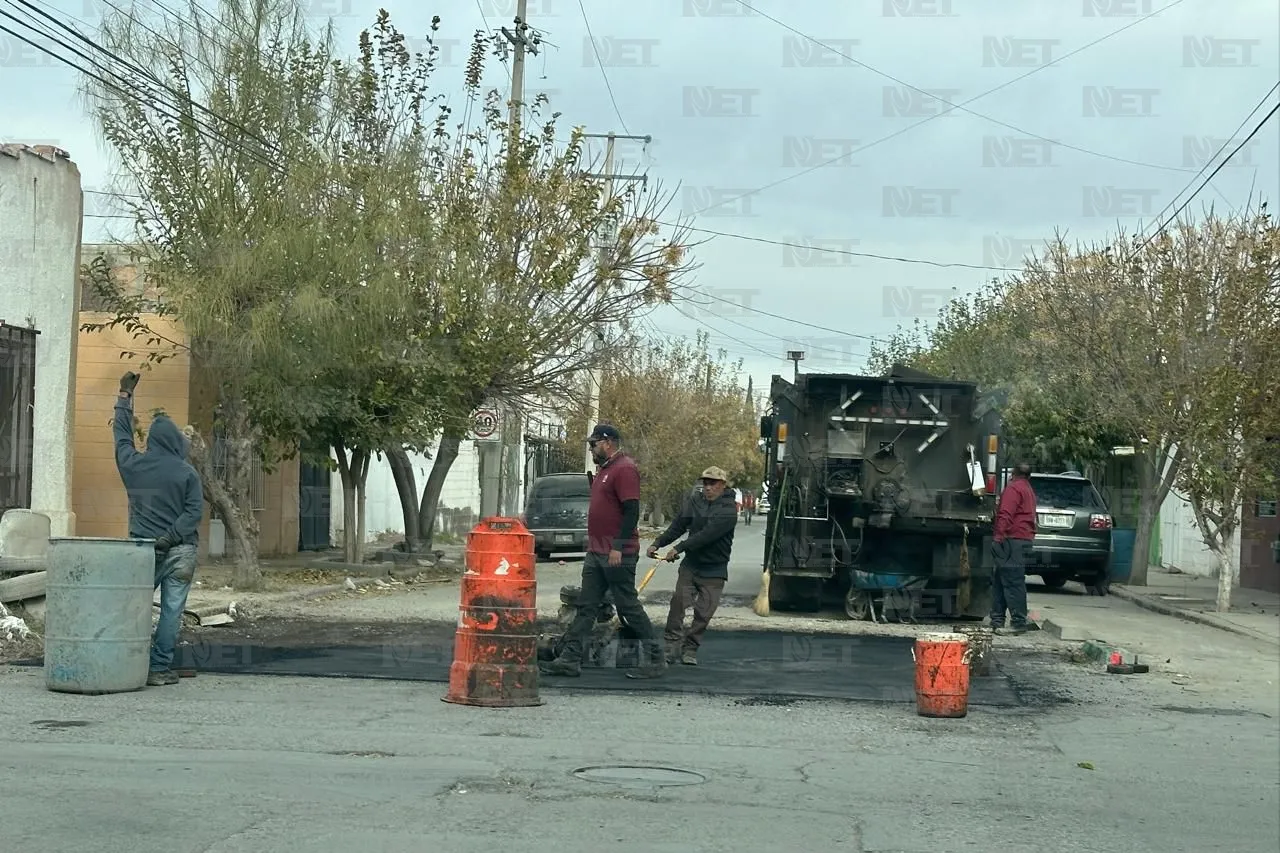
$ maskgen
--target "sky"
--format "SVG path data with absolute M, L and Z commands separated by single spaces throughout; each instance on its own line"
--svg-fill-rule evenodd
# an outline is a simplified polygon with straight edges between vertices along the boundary
M 787 350 L 804 351 L 803 371 L 863 372 L 870 343 L 1005 274 L 1056 232 L 1086 242 L 1157 226 L 1182 204 L 1278 101 L 1280 8 L 1273 0 L 646 0 L 528 0 L 528 20 L 543 46 L 526 64 L 526 101 L 545 91 L 564 126 L 653 139 L 617 142 L 617 172 L 648 175 L 647 191 L 670 197 L 667 217 L 692 216 L 699 233 L 694 301 L 659 308 L 641 324 L 651 336 L 691 336 L 700 329 L 748 371 L 760 392 L 775 374 L 791 377 Z M 86 116 L 75 71 L 0 30 L 0 141 L 55 144 L 71 152 L 86 190 L 85 242 L 127 238 L 130 225 L 106 193 L 118 168 Z M 317 26 L 331 19 L 351 52 L 380 7 L 409 36 L 426 36 L 433 14 L 441 17 L 439 86 L 460 86 L 467 46 L 475 31 L 511 27 L 517 0 L 302 0 Z M 1189 215 L 1280 197 L 1280 117 L 1273 117 L 1190 202 Z M 47 44 L 2 13 L 25 20 L 34 6 L 89 34 L 105 9 L 131 0 L 0 0 L 0 25 Z M 155 15 L 183 12 L 186 0 L 142 0 L 137 6 Z M 493 85 L 506 87 L 510 76 L 495 65 Z

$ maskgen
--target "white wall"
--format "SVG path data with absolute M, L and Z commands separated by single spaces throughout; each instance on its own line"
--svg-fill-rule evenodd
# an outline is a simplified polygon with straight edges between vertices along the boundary
M 79 270 L 83 201 L 80 173 L 65 151 L 48 146 L 5 145 L 0 138 L 0 318 L 12 325 L 33 325 L 39 332 L 36 350 L 36 385 L 34 399 L 34 435 L 31 509 L 50 517 L 52 537 L 70 536 L 75 534 L 75 518 L 72 508 L 75 370 L 80 300 Z
M 1193 510 L 1189 501 L 1172 489 L 1160 510 L 1161 540 L 1161 563 L 1166 568 L 1176 568 L 1184 573 L 1201 576 L 1216 576 L 1218 569 L 1217 558 L 1205 544 L 1196 522 Z M 1238 578 L 1240 569 L 1239 528 L 1239 510 L 1237 510 L 1237 537 L 1228 550 L 1234 578 Z

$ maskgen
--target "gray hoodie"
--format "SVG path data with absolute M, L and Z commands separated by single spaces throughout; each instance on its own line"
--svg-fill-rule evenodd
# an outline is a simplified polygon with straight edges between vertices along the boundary
M 113 426 L 117 466 L 128 495 L 130 538 L 157 539 L 166 535 L 177 544 L 196 544 L 204 506 L 202 485 L 199 475 L 187 460 L 189 442 L 171 419 L 163 415 L 157 416 L 148 433 L 145 452 L 139 453 L 134 444 L 132 399 L 117 399 Z

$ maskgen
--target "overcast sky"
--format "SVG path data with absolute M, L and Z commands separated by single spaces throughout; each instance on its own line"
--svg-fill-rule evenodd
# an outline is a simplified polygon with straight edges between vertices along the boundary
M 619 142 L 620 171 L 641 170 L 673 196 L 669 213 L 698 214 L 696 226 L 756 239 L 716 236 L 698 250 L 703 306 L 663 307 L 645 325 L 664 334 L 690 335 L 701 326 L 733 357 L 742 357 L 760 390 L 774 373 L 791 374 L 785 351 L 805 350 L 808 370 L 858 372 L 866 364 L 867 340 L 934 313 L 952 295 L 972 291 L 1025 253 L 1059 228 L 1085 241 L 1158 221 L 1204 179 L 1196 174 L 1229 138 L 1242 139 L 1278 100 L 1267 91 L 1280 80 L 1280 13 L 1274 0 L 749 0 L 757 15 L 735 0 L 585 0 L 586 19 L 577 0 L 529 0 L 529 21 L 546 43 L 527 64 L 527 92 L 547 91 L 565 126 L 654 137 L 650 146 Z M 88 121 L 75 87 L 77 73 L 0 31 L 0 140 L 55 143 L 72 153 L 88 190 L 111 187 L 114 164 Z M 382 6 L 408 35 L 426 35 L 432 14 L 441 16 L 447 63 L 436 83 L 455 85 L 473 31 L 511 25 L 516 0 L 304 0 L 318 23 L 331 16 L 351 49 Z M 1239 207 L 1260 194 L 1274 202 L 1280 188 L 1280 119 L 1274 118 L 1190 206 Z M 25 0 L 88 32 L 107 0 Z M 109 218 L 108 197 L 89 195 L 85 241 L 128 235 L 128 221 Z M 140 8 L 182 10 L 184 0 L 147 0 Z M 0 10 L 24 18 L 21 0 L 0 0 Z M 0 25 L 30 34 L 0 15 Z M 930 262 L 911 263 L 842 252 Z

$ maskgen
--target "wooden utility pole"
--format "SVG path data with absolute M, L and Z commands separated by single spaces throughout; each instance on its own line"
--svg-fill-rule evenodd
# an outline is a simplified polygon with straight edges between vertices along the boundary
M 605 181 L 605 205 L 613 200 L 615 180 L 647 182 L 647 175 L 614 174 L 616 140 L 621 139 L 643 141 L 646 145 L 652 141 L 652 136 L 638 136 L 609 133 L 605 134 L 584 134 L 584 138 L 603 138 L 607 140 L 604 168 L 604 172 L 591 176 Z M 599 279 L 597 286 L 597 299 L 603 302 L 605 286 L 605 271 L 609 268 L 610 258 L 616 238 L 616 224 L 611 224 L 608 235 L 601 242 L 598 255 Z M 587 412 L 587 430 L 591 429 L 599 416 L 602 376 L 599 366 L 593 366 L 589 372 L 589 400 Z M 594 354 L 598 354 L 604 341 L 604 328 L 593 329 L 591 347 Z M 595 466 L 589 447 L 585 453 L 585 471 L 591 472 Z

